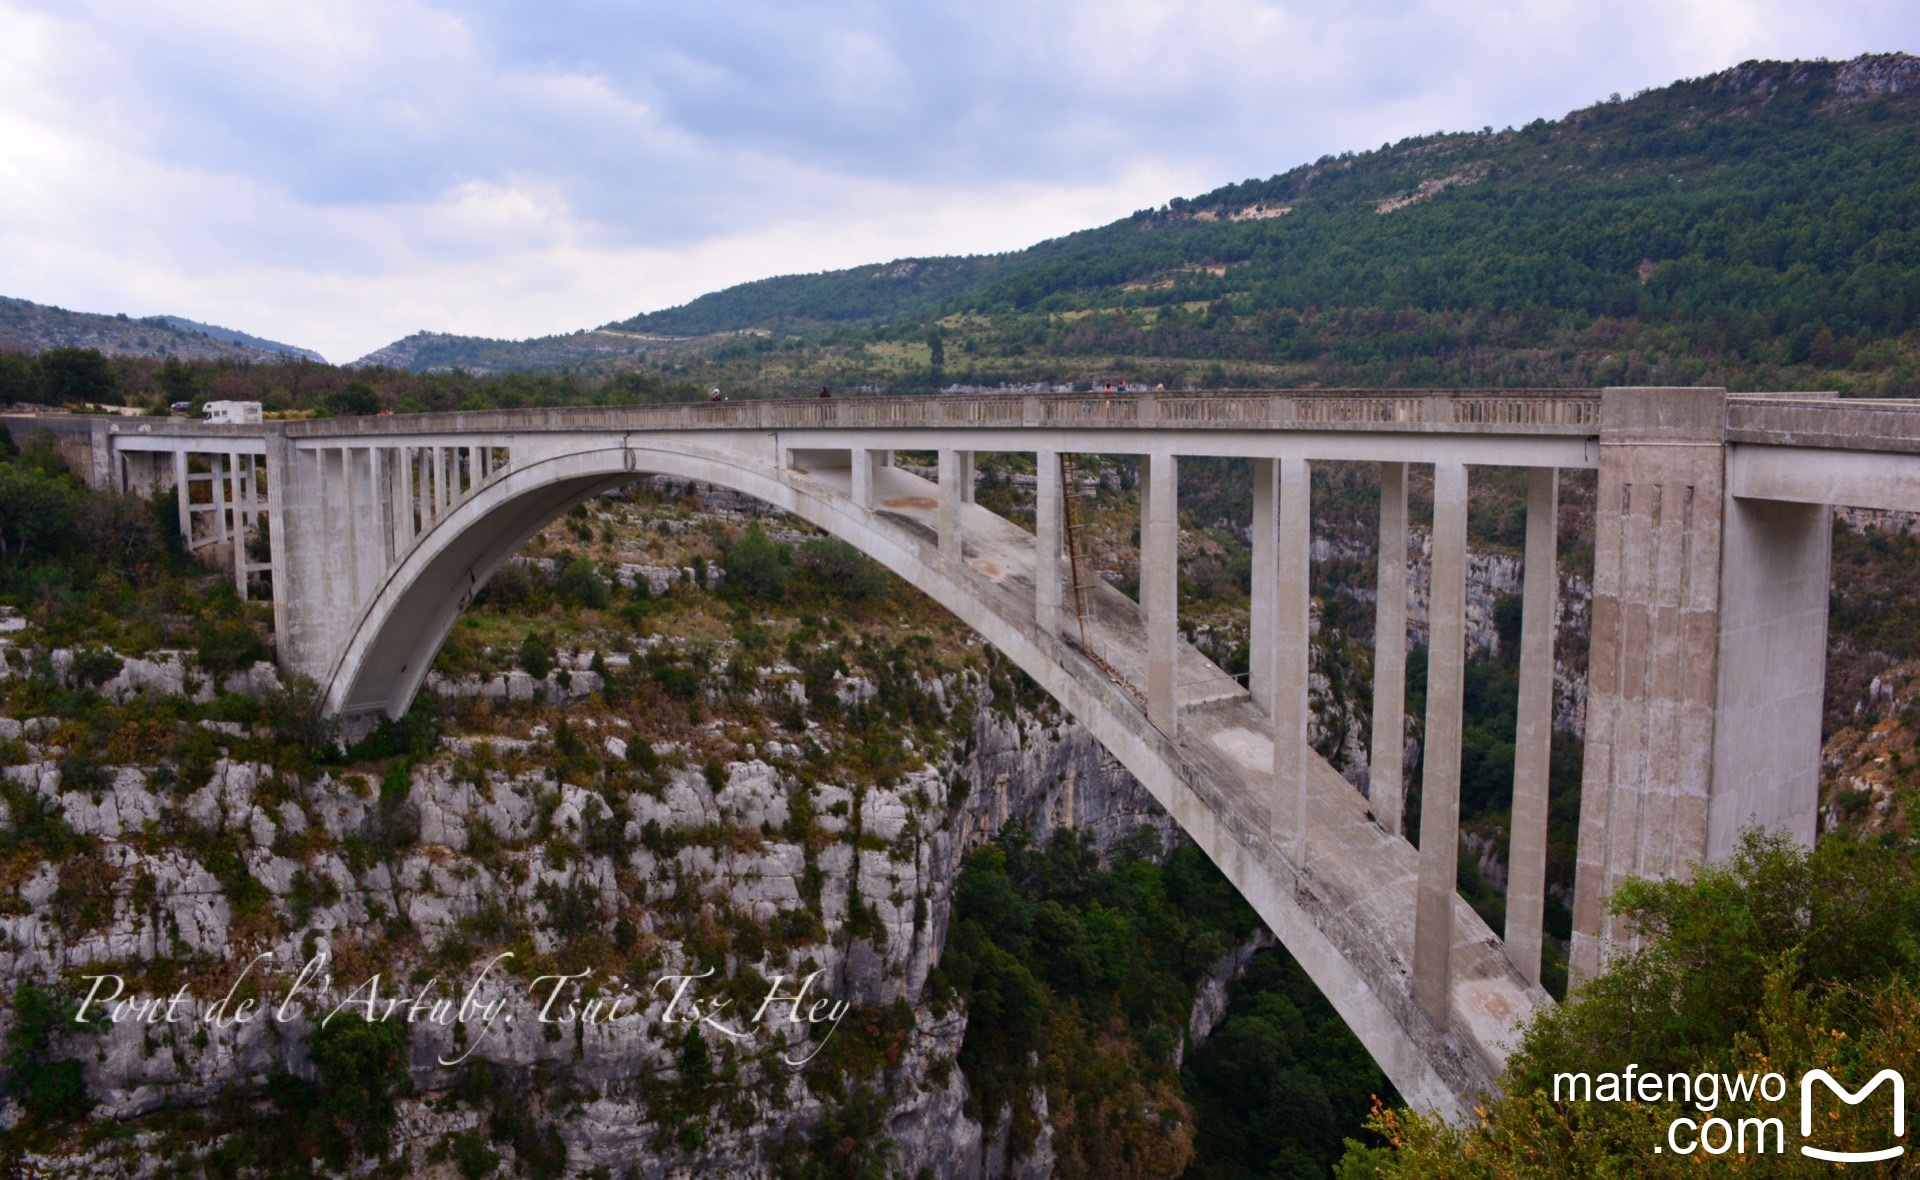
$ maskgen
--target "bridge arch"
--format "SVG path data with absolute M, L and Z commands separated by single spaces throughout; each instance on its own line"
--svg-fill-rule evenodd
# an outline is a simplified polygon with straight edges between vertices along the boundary
M 1263 802 L 1233 796 L 1232 784 L 1142 719 L 1137 702 L 1035 622 L 1000 610 L 982 579 L 904 526 L 805 480 L 787 477 L 769 460 L 724 447 L 662 444 L 628 437 L 616 445 L 588 445 L 527 460 L 482 487 L 435 524 L 384 578 L 358 620 L 324 687 L 333 710 L 400 715 L 416 693 L 431 660 L 480 586 L 540 528 L 590 496 L 648 474 L 707 482 L 752 496 L 848 542 L 938 602 L 1021 667 L 1140 781 L 1235 885 L 1318 986 L 1407 1101 L 1460 1119 L 1474 1094 L 1493 1085 L 1499 1062 L 1488 1058 L 1486 1029 L 1437 1028 L 1416 1003 L 1381 931 L 1349 919 L 1332 884 L 1289 859 L 1268 833 Z M 1334 818 L 1342 840 L 1372 841 L 1377 834 L 1356 794 L 1338 784 L 1350 802 Z M 1402 841 L 1379 842 L 1399 863 L 1382 861 L 1380 885 L 1392 888 L 1411 864 Z M 1461 902 L 1462 923 L 1479 923 Z

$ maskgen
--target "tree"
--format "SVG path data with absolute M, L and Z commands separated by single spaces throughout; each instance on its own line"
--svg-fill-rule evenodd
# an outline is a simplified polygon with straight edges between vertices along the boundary
M 36 401 L 31 362 L 24 354 L 8 351 L 0 353 L 0 404 L 29 403 Z
M 749 598 L 767 602 L 778 601 L 785 592 L 791 551 L 787 547 L 773 542 L 758 523 L 754 523 L 729 547 L 725 560 L 729 586 Z
M 82 404 L 86 403 L 115 404 L 119 401 L 116 376 L 106 357 L 95 349 L 55 348 L 39 354 L 36 364 L 42 402 L 53 405 Z
M 864 606 L 884 596 L 889 586 L 883 569 L 853 546 L 836 538 L 815 538 L 800 544 L 794 559 L 795 570 L 802 575 L 809 589 L 824 599 L 840 601 L 855 607 Z
M 351 381 L 342 388 L 327 395 L 323 404 L 328 413 L 337 416 L 368 416 L 377 415 L 381 408 L 379 397 L 370 385 L 362 381 Z
M 543 680 L 553 669 L 553 657 L 550 649 L 537 633 L 529 632 L 525 637 L 518 651 L 518 662 L 523 669 L 536 680 Z
M 28 982 L 17 989 L 14 996 L 15 1025 L 7 1034 L 7 1051 L 0 1061 L 6 1070 L 5 1087 L 36 1122 L 63 1121 L 84 1116 L 94 1105 L 86 1092 L 81 1061 L 56 1057 L 51 1044 L 56 1031 L 95 1031 L 92 1026 L 75 1024 L 75 1005 L 63 1003 Z
M 1627 881 L 1608 903 L 1643 939 L 1640 951 L 1619 959 L 1565 1004 L 1537 1016 L 1477 1124 L 1461 1129 L 1409 1111 L 1379 1111 L 1371 1122 L 1398 1150 L 1350 1152 L 1341 1177 L 1501 1177 L 1517 1175 L 1698 1176 L 1699 1152 L 1657 1151 L 1675 1117 L 1707 1118 L 1700 1107 L 1659 1101 L 1593 1101 L 1554 1092 L 1556 1073 L 1619 1074 L 1628 1066 L 1659 1077 L 1780 1073 L 1791 1084 L 1813 1067 L 1862 1081 L 1887 1064 L 1920 1059 L 1920 991 L 1912 956 L 1920 930 L 1920 877 L 1908 846 L 1830 836 L 1809 852 L 1779 835 L 1748 832 L 1727 862 L 1697 870 L 1690 880 Z M 1842 1107 L 1824 1133 L 1833 1145 L 1884 1145 L 1884 1106 L 1875 1126 Z M 1714 1115 L 1735 1124 L 1743 1117 L 1794 1117 L 1798 1105 L 1716 1093 Z M 1832 1175 L 1832 1167 L 1793 1157 L 1768 1175 Z
M 23 463 L 0 464 L 0 557 L 21 561 L 52 555 L 70 540 L 80 498 L 70 482 Z
M 561 600 L 571 605 L 597 609 L 604 608 L 609 601 L 610 591 L 608 584 L 600 576 L 589 561 L 583 558 L 576 558 L 567 564 L 559 576 L 556 588 Z

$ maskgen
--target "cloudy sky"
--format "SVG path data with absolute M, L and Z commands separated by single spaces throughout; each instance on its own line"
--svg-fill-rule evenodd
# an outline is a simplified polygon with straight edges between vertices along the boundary
M 1001 251 L 1341 150 L 1363 149 L 1419 132 L 1517 124 L 1758 57 L 1835 57 L 1920 47 L 1920 11 L 1911 0 L 1019 0 L 681 0 L 475 0 L 469 3 L 240 0 L 0 0 L 0 293 L 85 311 L 182 314 L 353 358 L 420 328 L 511 338 L 571 330 L 678 303 L 736 281 L 912 255 Z

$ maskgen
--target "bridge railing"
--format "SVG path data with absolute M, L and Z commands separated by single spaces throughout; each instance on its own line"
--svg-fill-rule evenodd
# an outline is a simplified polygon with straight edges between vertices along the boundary
M 1326 425 L 1383 429 L 1476 430 L 1488 427 L 1546 433 L 1590 432 L 1598 423 L 1598 390 L 1339 390 L 1009 394 L 818 398 L 473 412 L 289 422 L 285 428 L 292 438 L 320 438 L 350 435 L 516 432 L 533 430 L 846 429 L 970 426 L 1236 429 L 1249 427 L 1310 428 Z

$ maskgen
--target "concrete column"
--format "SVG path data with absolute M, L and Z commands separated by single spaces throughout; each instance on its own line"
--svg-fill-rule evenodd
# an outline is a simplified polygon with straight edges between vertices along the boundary
M 375 452 L 372 448 L 355 447 L 347 451 L 349 484 L 351 490 L 355 602 L 356 609 L 370 599 L 384 570 L 380 524 L 380 503 Z
M 289 636 L 290 617 L 289 608 L 293 593 L 290 587 L 289 563 L 287 546 L 286 499 L 283 484 L 293 477 L 293 451 L 283 434 L 276 430 L 267 436 L 267 453 L 264 463 L 267 492 L 266 512 L 268 523 L 270 571 L 277 661 L 283 670 L 295 667 L 289 660 L 289 643 L 279 638 Z
M 1407 569 L 1407 464 L 1380 463 L 1380 511 L 1378 539 L 1373 699 L 1369 786 L 1369 803 L 1374 817 L 1386 831 L 1397 835 L 1402 831 L 1404 804 L 1405 688 Z
M 227 515 L 228 496 L 227 487 L 229 456 L 223 453 L 211 454 L 209 463 L 211 474 L 210 484 L 213 508 L 212 515 L 213 526 L 210 541 L 217 542 L 225 540 L 228 536 Z
M 190 549 L 192 541 L 189 487 L 188 456 L 186 450 L 175 450 L 171 454 L 178 509 L 178 517 L 181 534 Z
M 450 489 L 449 478 L 448 447 L 436 444 L 432 449 L 434 473 L 434 517 L 436 521 L 444 517 L 453 499 Z
M 1457 864 L 1465 651 L 1465 589 L 1468 489 L 1466 466 L 1456 461 L 1435 464 L 1430 637 L 1414 958 L 1414 995 L 1423 1010 L 1442 1030 L 1450 1026 L 1450 984 Z
M 1539 983 L 1546 877 L 1546 856 L 1554 682 L 1554 622 L 1557 598 L 1557 470 L 1535 467 L 1529 475 L 1513 799 L 1511 818 L 1505 944 L 1510 959 L 1530 982 Z
M 1787 831 L 1802 844 L 1813 844 L 1816 828 L 1830 583 L 1831 510 L 1828 506 L 1733 498 L 1725 500 L 1720 593 L 1719 665 L 1713 735 L 1714 763 L 1706 838 L 1706 859 L 1718 860 L 1732 853 L 1744 828 L 1756 826 Z
M 1279 463 L 1272 459 L 1253 459 L 1252 540 L 1249 631 L 1249 691 L 1254 704 L 1270 712 L 1274 706 L 1274 629 L 1277 607 L 1275 596 L 1277 581 L 1277 518 Z
M 1177 732 L 1177 657 L 1179 642 L 1177 606 L 1177 462 L 1173 454 L 1162 452 L 1145 456 L 1139 490 L 1143 515 L 1139 563 L 1142 596 L 1147 632 L 1147 699 L 1149 720 L 1170 736 Z
M 1587 716 L 1570 975 L 1576 983 L 1598 972 L 1609 943 L 1630 950 L 1635 943 L 1624 924 L 1605 915 L 1604 900 L 1628 876 L 1666 877 L 1709 859 L 1708 811 L 1716 780 L 1713 762 L 1721 615 L 1725 397 L 1723 390 L 1636 388 L 1605 390 L 1601 408 Z M 1751 594 L 1764 603 L 1781 571 L 1759 569 Z M 1814 791 L 1812 779 L 1782 788 Z
M 871 511 L 876 503 L 874 481 L 878 452 L 871 449 L 855 447 L 850 452 L 850 491 L 855 504 Z
M 962 452 L 943 448 L 938 453 L 938 501 L 937 524 L 939 547 L 942 555 L 953 561 L 962 560 L 964 550 L 961 531 L 960 508 L 963 502 L 961 491 L 964 478 L 961 461 Z
M 308 599 L 319 598 L 320 608 L 328 620 L 325 651 L 330 655 L 336 654 L 345 637 L 352 606 L 354 579 L 350 524 L 351 516 L 351 486 L 347 476 L 346 451 L 338 447 L 326 447 L 318 452 L 319 472 L 317 505 L 322 517 L 320 531 L 325 538 L 324 550 L 318 555 L 319 578 L 302 588 Z
M 1314 758 L 1307 741 L 1310 711 L 1310 629 L 1311 486 L 1309 462 L 1299 459 L 1279 459 L 1277 534 L 1271 546 L 1278 556 L 1274 564 L 1269 668 L 1274 738 L 1274 793 L 1270 803 L 1270 833 L 1303 864 L 1308 850 L 1307 800 L 1309 768 Z
M 974 483 L 975 471 L 974 452 L 970 450 L 955 451 L 958 465 L 960 499 L 962 503 L 971 504 L 975 502 Z
M 247 600 L 246 551 L 247 532 L 246 527 L 247 480 L 244 469 L 240 465 L 242 459 L 248 467 L 252 462 L 252 456 L 229 455 L 227 461 L 234 474 L 235 509 L 232 554 L 236 596 L 243 601 Z
M 1063 592 L 1062 577 L 1063 490 L 1061 457 L 1058 451 L 1045 450 L 1036 453 L 1035 550 L 1034 576 L 1036 592 L 1036 621 L 1041 632 L 1051 638 L 1060 633 Z
M 388 477 L 390 484 L 388 497 L 392 523 L 392 559 L 396 564 L 410 547 L 413 534 L 413 522 L 411 506 L 411 476 L 406 448 L 400 447 L 387 450 Z

